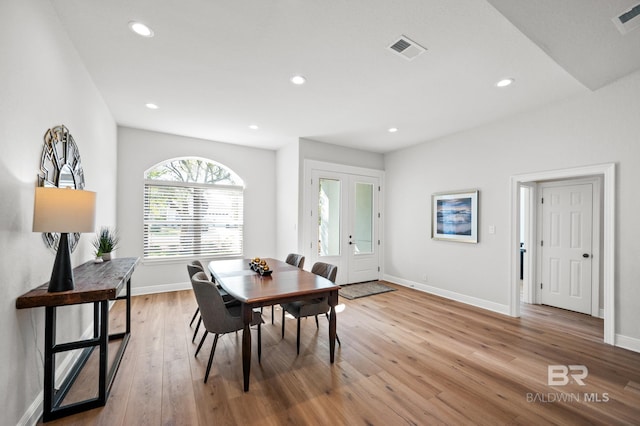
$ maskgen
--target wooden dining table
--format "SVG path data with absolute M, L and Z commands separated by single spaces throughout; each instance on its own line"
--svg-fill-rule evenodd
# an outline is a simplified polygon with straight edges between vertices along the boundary
M 337 322 L 335 308 L 338 302 L 338 291 L 340 287 L 329 280 L 323 277 L 293 266 L 279 260 L 270 258 L 264 258 L 271 270 L 271 274 L 263 276 L 251 269 L 250 264 L 251 259 L 241 259 L 213 261 L 208 264 L 208 268 L 215 282 L 241 303 L 241 310 L 244 323 L 242 339 L 242 352 L 244 391 L 249 391 L 249 383 L 251 359 L 251 338 L 250 327 L 253 309 L 261 307 L 303 300 L 309 300 L 327 296 L 330 305 L 329 320 L 329 336 L 330 362 L 333 363 L 335 358 L 336 322 Z

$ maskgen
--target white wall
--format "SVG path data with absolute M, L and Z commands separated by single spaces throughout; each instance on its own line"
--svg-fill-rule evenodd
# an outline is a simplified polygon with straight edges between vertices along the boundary
M 136 256 L 141 258 L 141 264 L 137 267 L 131 283 L 136 293 L 167 290 L 190 287 L 184 261 L 143 262 L 143 224 L 142 209 L 144 173 L 148 168 L 171 158 L 195 156 L 213 160 L 233 170 L 245 182 L 244 203 L 244 253 L 246 257 L 274 257 L 276 253 L 276 224 L 275 215 L 276 203 L 275 152 L 229 144 L 123 127 L 118 127 L 118 134 L 118 224 L 121 243 L 116 255 L 120 257 Z
M 16 310 L 15 299 L 27 291 L 48 281 L 51 273 L 55 254 L 45 246 L 40 234 L 32 232 L 33 199 L 43 146 L 43 137 L 48 128 L 63 124 L 68 127 L 78 147 L 84 167 L 86 189 L 97 192 L 97 224 L 115 224 L 116 142 L 116 126 L 107 108 L 69 40 L 49 2 L 42 0 L 3 0 L 0 4 L 0 136 L 2 143 L 0 162 L 0 261 L 3 297 L 0 306 L 0 400 L 1 424 L 13 425 L 28 420 L 29 409 L 36 413 L 42 402 L 44 308 Z M 91 323 L 92 317 L 86 309 L 72 307 L 59 311 L 59 339 L 79 337 Z M 91 235 L 83 235 L 72 257 L 72 265 L 76 266 L 92 258 Z
M 618 164 L 616 248 L 616 333 L 640 344 L 640 321 L 640 248 L 636 238 L 640 234 L 638 185 L 640 181 L 640 71 L 628 77 L 592 93 L 540 110 L 521 115 L 490 125 L 385 155 L 386 181 L 386 242 L 385 271 L 388 276 L 408 284 L 425 285 L 500 307 L 508 305 L 509 285 L 509 222 L 510 218 L 509 179 L 512 175 L 614 162 Z M 479 188 L 479 245 L 430 240 L 430 197 L 433 192 Z M 492 235 L 487 232 L 490 225 L 495 225 L 496 233 Z
M 299 144 L 296 142 L 287 145 L 279 149 L 276 153 L 276 190 L 277 210 L 276 223 L 277 235 L 276 239 L 277 245 L 277 258 L 281 259 L 285 259 L 288 253 L 299 253 L 298 242 L 298 200 Z
M 305 160 L 313 160 L 366 168 L 380 170 L 384 170 L 384 155 L 379 153 L 370 152 L 316 141 L 303 138 L 299 138 L 300 179 L 303 175 L 302 168 Z

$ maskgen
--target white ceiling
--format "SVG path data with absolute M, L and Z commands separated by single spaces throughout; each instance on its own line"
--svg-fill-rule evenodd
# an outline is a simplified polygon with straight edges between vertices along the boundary
M 558 58 L 555 46 L 535 31 L 554 8 L 558 1 L 489 1 L 502 8 L 510 21 L 485 0 L 336 0 L 316 1 L 284 0 L 51 0 L 64 26 L 118 124 L 127 126 L 274 150 L 301 137 L 383 153 L 470 128 L 588 91 L 594 83 L 583 75 Z M 405 60 L 386 48 L 403 34 L 429 50 L 412 61 Z M 140 20 L 154 29 L 155 37 L 146 39 L 136 35 L 127 28 L 130 20 Z M 528 19 L 507 3 L 545 5 L 544 12 Z M 562 0 L 566 3 L 627 5 L 628 1 Z M 294 73 L 306 76 L 307 84 L 295 87 L 288 80 Z M 507 76 L 517 79 L 509 88 L 498 89 L 494 83 Z M 161 106 L 153 112 L 144 106 L 149 101 Z M 593 14 L 601 11 L 594 6 L 580 9 Z M 523 27 L 527 37 L 510 22 Z M 386 132 L 391 126 L 400 129 L 395 133 Z M 249 124 L 259 125 L 259 130 L 248 129 Z M 575 25 L 572 30 L 584 31 L 584 27 Z M 616 68 L 606 64 L 595 68 Z

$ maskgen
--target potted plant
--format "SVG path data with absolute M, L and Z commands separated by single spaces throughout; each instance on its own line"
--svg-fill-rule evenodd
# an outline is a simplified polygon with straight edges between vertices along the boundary
M 105 226 L 102 226 L 100 230 L 93 242 L 93 245 L 96 250 L 96 258 L 101 258 L 105 261 L 111 260 L 111 252 L 116 249 L 119 241 L 119 238 L 115 230 Z

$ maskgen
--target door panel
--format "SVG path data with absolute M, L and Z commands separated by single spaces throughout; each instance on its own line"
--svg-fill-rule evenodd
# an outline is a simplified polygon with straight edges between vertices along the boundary
M 542 278 L 541 303 L 579 312 L 591 314 L 592 276 L 591 278 L 593 204 L 592 206 L 593 184 L 542 187 L 543 202 L 542 207 Z
M 373 222 L 374 208 L 374 185 L 371 183 L 355 182 L 354 206 L 353 241 L 355 254 L 369 254 L 373 253 L 374 221 Z
M 377 236 L 378 232 L 377 226 L 378 222 L 377 214 L 378 210 L 377 206 L 378 182 L 377 178 L 351 175 L 349 180 L 351 189 L 350 196 L 350 207 L 349 218 L 351 222 L 350 228 L 353 232 L 349 241 L 348 256 L 348 283 L 353 283 L 374 280 L 378 279 L 379 275 L 378 267 L 379 261 Z
M 319 261 L 335 265 L 338 269 L 336 283 L 344 282 L 344 278 L 347 274 L 346 269 L 347 264 L 344 255 L 346 241 L 343 210 L 348 203 L 345 178 L 344 174 L 328 172 L 324 173 L 314 172 L 312 176 L 313 196 L 312 202 L 311 249 L 311 256 L 305 263 L 309 270 L 314 263 Z
M 319 178 L 318 203 L 318 248 L 319 256 L 340 256 L 341 250 L 341 216 L 340 218 L 341 210 L 342 182 L 338 179 L 333 179 Z

